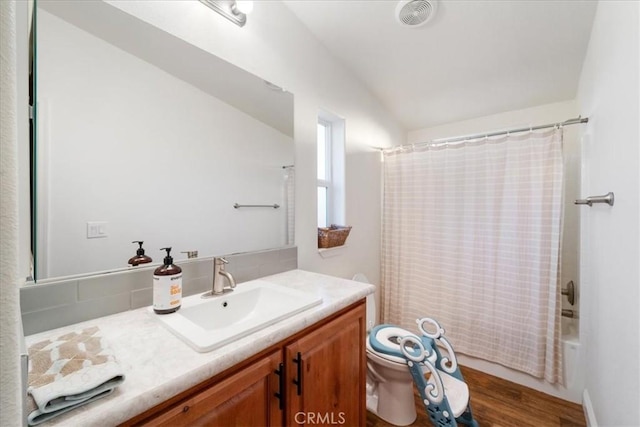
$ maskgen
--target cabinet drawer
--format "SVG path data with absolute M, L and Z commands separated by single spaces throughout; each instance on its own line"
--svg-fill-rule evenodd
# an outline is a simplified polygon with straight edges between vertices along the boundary
M 173 406 L 151 419 L 139 424 L 146 426 L 165 426 L 169 427 L 184 426 L 219 426 L 234 425 L 257 426 L 282 425 L 282 412 L 279 408 L 278 401 L 274 396 L 279 386 L 278 378 L 275 372 L 281 360 L 281 353 L 276 351 L 244 368 L 240 371 L 205 390 Z

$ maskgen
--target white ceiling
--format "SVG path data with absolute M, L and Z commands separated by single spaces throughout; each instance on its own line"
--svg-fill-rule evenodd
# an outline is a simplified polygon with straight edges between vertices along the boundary
M 407 29 L 396 22 L 395 15 L 397 1 L 353 0 L 296 0 L 284 2 L 324 45 L 371 90 L 408 130 L 412 130 L 549 103 L 574 99 L 597 3 L 593 0 L 535 0 L 469 1 L 439 0 L 435 17 L 423 27 Z

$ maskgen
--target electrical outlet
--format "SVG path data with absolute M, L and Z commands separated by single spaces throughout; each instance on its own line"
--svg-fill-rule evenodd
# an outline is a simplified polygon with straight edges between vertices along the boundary
M 87 239 L 96 238 L 103 238 L 108 236 L 107 227 L 108 223 L 103 221 L 95 221 L 91 222 L 87 222 Z

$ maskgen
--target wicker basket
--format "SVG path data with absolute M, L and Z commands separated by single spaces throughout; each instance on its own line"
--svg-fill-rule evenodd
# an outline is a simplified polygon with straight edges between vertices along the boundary
M 344 245 L 352 227 L 350 226 L 340 226 L 332 224 L 330 227 L 323 228 L 321 227 L 318 228 L 318 248 L 329 248 Z

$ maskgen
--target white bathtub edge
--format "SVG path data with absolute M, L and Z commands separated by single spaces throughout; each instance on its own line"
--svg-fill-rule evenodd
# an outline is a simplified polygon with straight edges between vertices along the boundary
M 577 333 L 562 336 L 561 345 L 563 356 L 564 385 L 556 384 L 551 384 L 542 379 L 536 378 L 525 373 L 517 371 L 495 363 L 462 354 L 457 354 L 460 364 L 498 377 L 573 403 L 579 404 L 583 403 L 583 394 L 585 386 L 584 369 L 584 357 L 581 350 L 581 345 Z
M 598 427 L 596 418 L 590 398 L 589 394 L 587 389 L 585 388 L 583 392 L 583 400 L 582 404 L 585 417 L 586 421 L 587 427 Z

